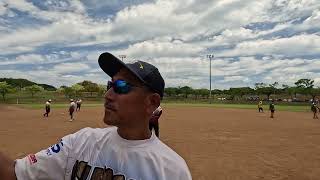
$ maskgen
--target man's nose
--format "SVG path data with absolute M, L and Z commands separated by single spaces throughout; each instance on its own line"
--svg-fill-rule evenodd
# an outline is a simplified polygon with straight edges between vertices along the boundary
M 109 101 L 114 99 L 116 95 L 116 94 L 113 89 L 112 86 L 111 88 L 107 90 L 104 97 L 105 97 L 105 99 Z

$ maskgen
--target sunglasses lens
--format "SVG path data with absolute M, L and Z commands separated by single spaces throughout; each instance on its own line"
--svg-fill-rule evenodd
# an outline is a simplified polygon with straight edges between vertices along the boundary
M 125 81 L 121 80 L 118 80 L 114 82 L 114 91 L 119 94 L 126 94 L 131 90 L 131 86 Z
M 114 82 L 108 81 L 107 88 L 108 91 L 111 88 L 113 88 L 114 92 L 118 94 L 125 94 L 129 93 L 132 87 L 130 87 L 132 86 L 125 81 L 123 80 L 117 80 Z

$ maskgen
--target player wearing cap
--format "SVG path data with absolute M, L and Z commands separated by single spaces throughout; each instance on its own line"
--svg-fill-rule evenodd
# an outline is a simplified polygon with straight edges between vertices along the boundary
M 156 67 L 148 63 L 141 61 L 130 64 L 126 64 L 109 53 L 102 53 L 99 58 L 99 64 L 103 71 L 107 73 L 112 79 L 108 84 L 108 90 L 105 95 L 105 103 L 104 122 L 110 126 L 106 128 L 86 128 L 64 137 L 57 144 L 35 154 L 16 160 L 16 163 L 0 154 L 0 175 L 9 179 L 23 179 L 27 180 L 32 179 L 84 179 L 88 180 L 103 179 L 108 179 L 127 180 L 131 179 L 154 180 L 188 180 L 192 179 L 188 168 L 183 158 L 162 142 L 149 130 L 149 120 L 152 114 L 160 104 L 163 95 L 165 83 L 161 75 Z
M 314 115 L 313 114 L 313 119 L 318 119 L 317 112 L 318 111 L 320 111 L 320 109 L 314 101 L 311 106 L 311 111 L 312 111 Z
M 273 99 L 269 105 L 269 109 L 271 113 L 270 118 L 274 118 L 275 107 Z
M 162 109 L 160 105 L 152 114 L 152 115 L 149 122 L 149 128 L 151 132 L 152 130 L 153 129 L 154 129 L 156 136 L 159 137 L 159 119 L 162 114 Z
M 78 99 L 76 102 L 76 107 L 77 105 L 76 110 L 76 111 L 80 111 L 82 103 L 82 99 Z
M 263 108 L 262 101 L 259 101 L 258 106 L 258 110 L 259 112 L 263 112 Z
M 70 119 L 69 121 L 72 122 L 74 119 L 74 115 L 73 114 L 76 108 L 76 104 L 73 99 L 70 99 L 70 103 L 68 111 L 69 111 Z
M 48 117 L 49 113 L 50 113 L 51 107 L 50 108 L 51 104 L 51 100 L 50 98 L 47 102 L 46 100 L 45 107 L 45 113 L 43 115 L 44 117 Z

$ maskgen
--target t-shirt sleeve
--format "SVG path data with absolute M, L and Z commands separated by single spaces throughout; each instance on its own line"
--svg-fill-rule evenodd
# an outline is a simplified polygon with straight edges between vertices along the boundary
M 188 167 L 185 163 L 184 165 L 184 169 L 183 167 L 182 170 L 180 173 L 179 180 L 192 180 L 192 177 Z
M 44 179 L 64 179 L 66 174 L 68 158 L 74 142 L 77 135 L 77 133 L 71 134 L 64 137 L 57 144 L 53 145 L 47 149 L 41 151 L 35 154 L 31 154 L 21 159 L 17 159 L 15 162 L 15 170 L 16 176 L 18 180 L 23 179 L 23 180 Z

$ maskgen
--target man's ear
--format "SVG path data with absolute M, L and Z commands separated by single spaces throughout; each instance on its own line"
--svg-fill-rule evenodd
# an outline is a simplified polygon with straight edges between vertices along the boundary
M 152 114 L 154 110 L 155 111 L 160 105 L 161 98 L 160 95 L 157 93 L 153 93 L 149 95 L 147 99 L 147 110 L 148 114 Z

